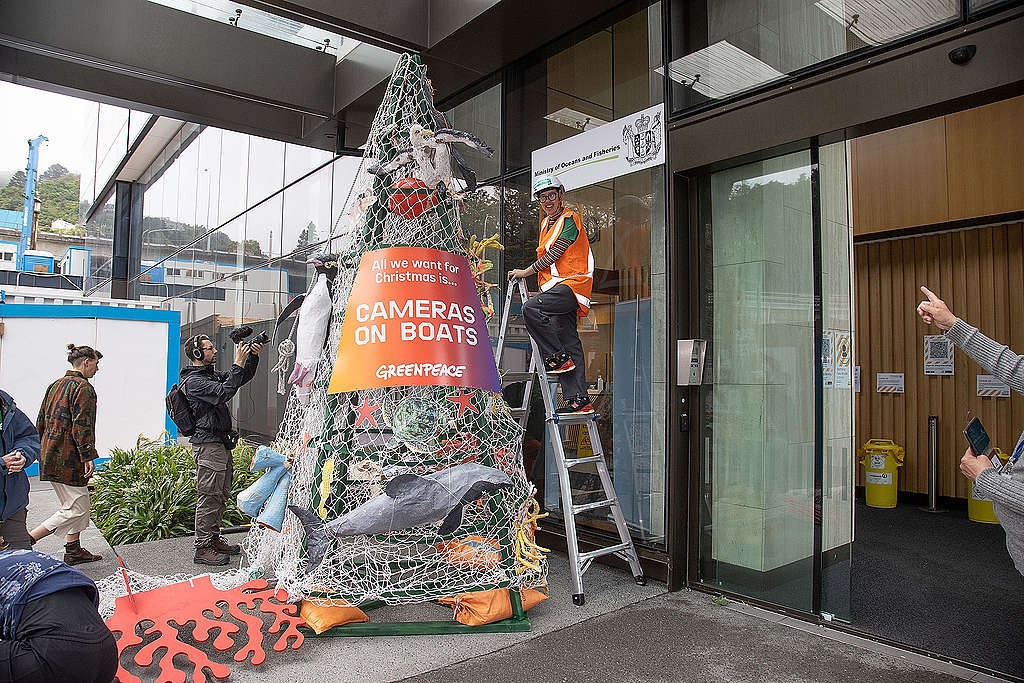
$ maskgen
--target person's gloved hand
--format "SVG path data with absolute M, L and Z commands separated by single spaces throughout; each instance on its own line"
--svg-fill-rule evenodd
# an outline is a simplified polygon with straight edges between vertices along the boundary
M 993 468 L 993 464 L 989 458 L 985 456 L 975 456 L 971 448 L 968 447 L 960 463 L 960 469 L 965 476 L 972 481 L 975 481 L 978 475 L 986 469 Z

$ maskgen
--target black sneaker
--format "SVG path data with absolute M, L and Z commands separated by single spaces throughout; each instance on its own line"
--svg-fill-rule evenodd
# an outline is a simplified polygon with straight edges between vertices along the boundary
M 211 545 L 207 545 L 195 549 L 194 563 L 199 564 L 217 566 L 223 566 L 230 563 L 230 557 L 226 554 L 219 552 Z
M 576 396 L 566 401 L 564 405 L 560 407 L 556 410 L 556 414 L 561 416 L 578 415 L 589 415 L 595 412 L 591 402 L 588 397 Z
M 545 359 L 544 363 L 546 374 L 560 374 L 575 370 L 575 363 L 567 353 L 562 352 Z

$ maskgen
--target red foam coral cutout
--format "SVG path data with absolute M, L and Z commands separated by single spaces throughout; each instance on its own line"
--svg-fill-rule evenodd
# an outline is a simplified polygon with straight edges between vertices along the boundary
M 234 655 L 234 661 L 245 662 L 251 657 L 251 665 L 261 665 L 267 657 L 263 647 L 263 621 L 257 616 L 246 613 L 241 608 L 255 609 L 260 601 L 259 612 L 275 615 L 274 621 L 267 632 L 271 634 L 282 633 L 272 647 L 277 652 L 285 651 L 290 639 L 292 649 L 298 649 L 304 640 L 297 627 L 305 623 L 298 615 L 298 608 L 285 602 L 288 594 L 268 588 L 265 580 L 254 580 L 232 589 L 223 591 L 214 588 L 208 575 L 134 594 L 134 602 L 127 596 L 118 598 L 115 603 L 115 612 L 106 624 L 113 633 L 121 635 L 118 641 L 119 656 L 128 648 L 144 643 L 136 631 L 140 623 L 150 621 L 154 623 L 143 635 L 160 634 L 157 639 L 139 649 L 134 658 L 135 663 L 144 667 L 153 666 L 155 653 L 164 650 L 157 662 L 160 668 L 158 683 L 185 683 L 186 673 L 175 668 L 173 662 L 175 655 L 185 655 L 195 666 L 192 683 L 203 683 L 207 681 L 205 670 L 220 681 L 229 677 L 230 669 L 223 664 L 214 662 L 202 651 L 179 640 L 179 630 L 189 622 L 195 622 L 193 639 L 200 642 L 208 641 L 213 630 L 218 632 L 212 644 L 218 651 L 227 651 L 235 645 L 231 635 L 240 632 L 239 625 L 225 618 L 225 610 L 219 603 L 226 603 L 228 615 L 244 624 L 247 641 Z M 116 679 L 121 683 L 141 683 L 140 679 L 126 671 L 119 663 Z M 206 616 L 205 612 L 212 612 L 212 618 Z

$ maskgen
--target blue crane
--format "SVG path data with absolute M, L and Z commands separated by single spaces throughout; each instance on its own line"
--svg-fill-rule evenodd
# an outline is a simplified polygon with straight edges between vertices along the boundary
M 48 141 L 47 137 L 41 135 L 33 139 L 28 140 L 29 150 L 26 168 L 26 176 L 24 196 L 24 208 L 22 220 L 22 226 L 17 257 L 17 266 L 19 270 L 25 270 L 24 257 L 25 253 L 30 247 L 33 225 L 33 213 L 36 191 L 36 184 L 38 172 L 38 158 L 39 148 L 44 141 Z

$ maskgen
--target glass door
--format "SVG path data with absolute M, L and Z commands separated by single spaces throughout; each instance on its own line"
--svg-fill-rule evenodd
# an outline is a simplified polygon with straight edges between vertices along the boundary
M 849 202 L 848 143 L 844 141 L 817 148 L 817 185 L 819 189 L 820 225 L 822 333 L 822 390 L 820 512 L 820 607 L 816 610 L 844 621 L 851 621 L 851 556 L 853 536 L 854 487 L 856 474 L 854 436 L 854 373 L 856 366 L 853 356 L 852 239 Z
M 698 581 L 709 585 L 806 612 L 826 611 L 821 602 L 828 593 L 830 610 L 839 610 L 843 584 L 848 604 L 849 564 L 829 563 L 846 575 L 830 578 L 829 590 L 823 590 L 824 563 L 838 546 L 848 546 L 849 519 L 839 509 L 852 511 L 852 455 L 841 439 L 852 441 L 851 394 L 825 395 L 825 385 L 835 386 L 835 352 L 839 343 L 852 350 L 849 297 L 849 242 L 844 164 L 841 179 L 831 171 L 836 151 L 830 149 L 828 189 L 823 188 L 818 147 L 712 173 L 706 182 L 703 200 L 702 335 L 710 341 L 701 398 L 702 458 Z M 823 211 L 833 218 L 823 230 Z M 844 368 L 852 369 L 851 358 L 844 358 Z M 823 290 L 830 300 L 821 305 Z

